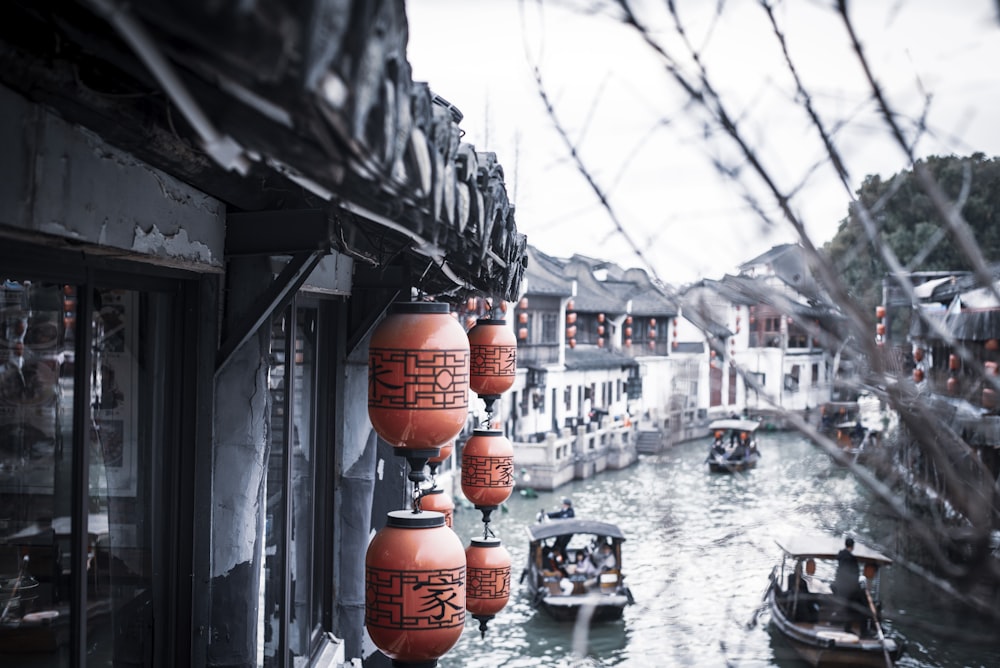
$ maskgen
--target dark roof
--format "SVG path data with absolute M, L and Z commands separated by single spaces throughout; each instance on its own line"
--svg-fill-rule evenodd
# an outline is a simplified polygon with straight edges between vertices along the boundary
M 840 550 L 844 547 L 844 540 L 824 535 L 798 535 L 790 537 L 778 539 L 774 542 L 788 555 L 799 558 L 835 559 Z M 870 548 L 855 540 L 853 554 L 861 562 L 872 562 L 886 565 L 893 563 L 890 558 Z
M 638 366 L 638 362 L 631 357 L 607 348 L 601 348 L 590 346 L 578 346 L 566 349 L 565 367 L 569 370 L 601 369 L 625 368 Z
M 572 282 L 564 276 L 564 266 L 559 260 L 545 254 L 529 244 L 527 248 L 528 262 L 525 272 L 526 286 L 526 294 L 551 295 L 569 297 L 572 293 Z
M 527 527 L 527 533 L 530 541 L 537 541 L 557 536 L 580 533 L 606 536 L 625 541 L 625 536 L 617 525 L 602 521 L 577 518 L 563 518 L 534 524 Z

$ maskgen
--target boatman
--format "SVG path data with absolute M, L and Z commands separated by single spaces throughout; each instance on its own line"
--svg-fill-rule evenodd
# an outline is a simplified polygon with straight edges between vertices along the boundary
M 549 518 L 554 519 L 571 518 L 575 516 L 575 513 L 573 508 L 571 499 L 565 496 L 562 500 L 562 504 L 561 509 L 546 513 Z
M 854 541 L 849 535 L 845 540 L 845 546 L 837 555 L 838 564 L 834 582 L 832 589 L 835 595 L 841 599 L 845 632 L 851 633 L 854 619 L 858 616 L 858 610 L 863 608 L 864 595 L 859 584 L 860 573 L 858 559 L 853 555 Z

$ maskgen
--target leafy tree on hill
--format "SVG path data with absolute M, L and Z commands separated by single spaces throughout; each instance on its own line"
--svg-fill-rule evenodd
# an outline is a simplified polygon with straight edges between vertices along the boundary
M 878 244 L 886 245 L 909 271 L 969 271 L 973 268 L 968 256 L 962 251 L 912 168 L 884 180 L 878 175 L 867 176 L 857 193 L 858 200 L 871 212 L 880 239 L 872 243 L 854 204 L 832 240 L 824 246 L 824 250 L 837 267 L 851 294 L 866 307 L 866 312 L 874 315 L 874 307 L 881 301 L 882 279 L 889 270 L 877 249 Z M 945 157 L 933 156 L 919 161 L 936 180 L 947 197 L 958 203 L 962 215 L 987 262 L 1000 261 L 1000 160 L 977 153 L 967 157 L 949 156 Z

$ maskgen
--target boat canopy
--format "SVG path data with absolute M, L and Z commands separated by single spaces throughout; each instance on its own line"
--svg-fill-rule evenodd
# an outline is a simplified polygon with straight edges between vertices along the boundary
M 591 534 L 610 537 L 624 542 L 625 537 L 619 527 L 610 523 L 599 521 L 575 518 L 562 518 L 534 524 L 527 527 L 527 531 L 531 542 L 542 540 L 556 536 L 579 534 Z
M 836 559 L 839 552 L 844 546 L 843 540 L 827 536 L 815 536 L 799 535 L 775 540 L 778 545 L 787 555 L 796 558 Z M 856 541 L 854 546 L 853 553 L 860 563 L 870 562 L 882 565 L 887 565 L 893 563 L 890 558 Z
M 732 419 L 721 419 L 713 421 L 709 424 L 708 428 L 711 433 L 717 430 L 729 430 L 753 432 L 759 428 L 760 423 L 754 420 Z

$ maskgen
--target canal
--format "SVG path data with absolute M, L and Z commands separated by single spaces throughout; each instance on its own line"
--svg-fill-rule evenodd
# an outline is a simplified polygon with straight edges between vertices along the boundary
M 707 473 L 704 462 L 706 443 L 683 443 L 664 453 L 644 456 L 628 470 L 610 471 L 531 498 L 515 493 L 502 512 L 495 512 L 492 528 L 512 555 L 512 593 L 509 605 L 491 621 L 484 639 L 471 617 L 459 644 L 438 662 L 441 668 L 624 666 L 637 668 L 675 666 L 800 667 L 790 649 L 768 631 L 766 611 L 751 629 L 748 624 L 761 602 L 770 569 L 779 556 L 773 537 L 804 531 L 841 535 L 847 532 L 896 552 L 903 535 L 895 520 L 879 510 L 853 476 L 814 445 L 794 432 L 761 433 L 762 460 L 757 470 L 733 475 Z M 572 497 L 577 516 L 615 521 L 626 533 L 622 566 L 635 598 L 621 621 L 593 626 L 586 634 L 571 623 L 558 623 L 531 608 L 518 583 L 526 558 L 526 526 L 534 522 L 539 509 L 554 510 L 563 496 Z M 908 649 L 898 666 L 956 668 L 1000 666 L 1000 642 L 972 646 L 956 639 L 956 633 L 990 634 L 992 630 L 937 596 L 927 601 L 928 587 L 907 569 L 897 563 L 883 574 L 883 598 L 887 629 L 903 637 Z M 455 530 L 467 545 L 471 536 L 482 534 L 481 515 L 473 508 L 460 508 L 455 515 Z

